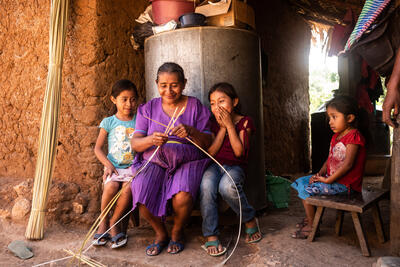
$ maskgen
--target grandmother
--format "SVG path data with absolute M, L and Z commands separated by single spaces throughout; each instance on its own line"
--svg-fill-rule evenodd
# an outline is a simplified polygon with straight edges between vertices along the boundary
M 197 98 L 188 96 L 182 94 L 186 84 L 183 70 L 177 63 L 165 63 L 158 69 L 156 82 L 160 96 L 139 107 L 137 115 L 135 132 L 132 141 L 132 148 L 138 152 L 132 167 L 134 174 L 150 160 L 148 164 L 133 180 L 131 186 L 133 201 L 133 207 L 139 206 L 140 214 L 150 223 L 156 234 L 154 243 L 146 247 L 146 254 L 150 256 L 158 255 L 167 245 L 169 253 L 174 254 L 178 253 L 184 249 L 183 236 L 183 229 L 191 213 L 194 201 L 197 194 L 203 173 L 209 162 L 208 158 L 197 148 L 184 138 L 188 137 L 203 148 L 207 149 L 211 142 L 211 134 L 209 126 L 209 120 L 210 114 L 207 108 L 201 104 Z M 164 218 L 174 212 L 174 224 L 171 231 L 171 238 L 170 240 L 164 222 Z M 160 124 L 168 125 L 176 109 L 176 116 L 183 107 L 183 111 L 168 134 L 164 134 L 166 127 Z M 158 146 L 161 146 L 153 158 L 151 156 Z

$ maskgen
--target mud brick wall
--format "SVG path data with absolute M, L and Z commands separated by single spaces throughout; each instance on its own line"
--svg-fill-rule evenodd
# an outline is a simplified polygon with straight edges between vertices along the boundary
M 265 154 L 266 168 L 276 174 L 290 174 L 308 171 L 310 166 L 309 136 L 310 132 L 309 121 L 309 109 L 308 60 L 311 34 L 309 26 L 301 17 L 290 8 L 286 1 L 279 0 L 267 1 L 258 1 L 254 0 L 249 2 L 255 10 L 257 31 L 261 38 L 263 57 L 263 73 L 264 77 L 263 86 L 264 121 L 265 143 Z
M 99 213 L 102 166 L 94 156 L 93 148 L 98 132 L 97 126 L 103 117 L 111 115 L 110 88 L 115 81 L 122 78 L 132 79 L 144 96 L 144 62 L 143 51 L 134 51 L 130 43 L 130 35 L 133 31 L 134 21 L 148 4 L 148 0 L 121 0 L 111 1 L 89 0 L 71 1 L 63 71 L 62 101 L 55 172 L 48 202 L 47 222 L 90 224 Z M 48 57 L 49 1 L 40 0 L 32 1 L 5 1 L 0 9 L 0 112 L 2 117 L 0 124 L 0 217 L 23 222 L 27 221 L 32 195 L 32 190 L 42 106 L 47 74 Z M 285 1 L 250 1 L 256 12 L 257 30 L 261 37 L 263 53 L 269 57 L 264 69 L 266 76 L 263 84 L 264 102 L 266 166 L 276 174 L 301 172 L 309 169 L 308 60 L 310 33 L 307 24 L 291 10 Z
M 53 183 L 49 199 L 48 221 L 84 223 L 91 223 L 99 211 L 99 199 L 101 195 L 101 181 L 102 167 L 95 157 L 93 149 L 98 132 L 98 125 L 103 117 L 111 115 L 111 103 L 109 99 L 109 92 L 112 85 L 116 80 L 124 78 L 133 80 L 143 95 L 144 87 L 144 59 L 142 51 L 134 51 L 130 43 L 130 35 L 133 31 L 134 21 L 148 4 L 148 0 L 125 0 L 111 1 L 89 0 L 76 0 L 71 2 L 63 70 L 62 102 L 59 129 L 59 139 Z M 0 200 L 0 217 L 26 220 L 32 195 L 32 183 L 36 161 L 41 112 L 47 75 L 48 54 L 49 16 L 50 1 L 39 0 L 35 1 L 4 1 L 0 10 L 0 111 L 2 118 L 0 122 Z

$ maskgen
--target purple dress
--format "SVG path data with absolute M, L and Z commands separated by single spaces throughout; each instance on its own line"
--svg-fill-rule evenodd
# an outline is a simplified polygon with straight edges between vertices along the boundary
M 139 203 L 143 204 L 154 216 L 163 217 L 171 213 L 171 205 L 169 200 L 176 194 L 182 191 L 190 193 L 195 200 L 198 191 L 203 173 L 210 161 L 207 156 L 196 147 L 184 139 L 179 138 L 175 136 L 170 136 L 168 142 L 161 147 L 153 158 L 148 164 L 145 169 L 134 178 L 131 184 L 131 188 L 133 200 L 133 209 Z M 162 98 L 155 98 L 144 104 L 138 108 L 135 131 L 146 135 L 150 135 L 154 132 L 165 132 L 165 127 L 147 119 L 145 116 L 159 122 L 168 125 L 170 118 L 162 109 Z M 198 99 L 188 96 L 187 105 L 184 113 L 180 116 L 175 125 L 183 124 L 195 127 L 202 132 L 211 134 L 209 121 L 210 113 L 206 107 L 202 105 Z M 142 153 L 137 153 L 132 166 L 132 170 L 134 174 L 146 163 L 156 148 L 156 146 L 152 146 Z

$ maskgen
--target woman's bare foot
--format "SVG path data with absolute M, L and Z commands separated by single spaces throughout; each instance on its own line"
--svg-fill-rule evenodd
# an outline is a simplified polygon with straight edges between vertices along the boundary
M 146 254 L 150 256 L 154 256 L 159 254 L 164 247 L 168 244 L 168 237 L 167 233 L 158 233 L 160 234 L 156 234 L 156 237 L 154 243 L 146 248 Z M 157 245 L 158 243 L 158 247 Z
M 183 230 L 178 230 L 172 229 L 171 234 L 171 241 L 169 245 L 168 244 L 168 248 L 167 252 L 173 254 L 179 253 L 179 252 L 183 250 Z

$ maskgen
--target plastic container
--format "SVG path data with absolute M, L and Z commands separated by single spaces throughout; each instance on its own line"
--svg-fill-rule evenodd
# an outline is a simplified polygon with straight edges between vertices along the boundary
M 266 180 L 267 194 L 267 198 L 269 202 L 272 202 L 275 208 L 288 208 L 289 203 L 290 199 L 290 187 L 291 181 L 285 178 L 277 176 L 272 175 L 271 173 L 267 173 L 265 176 Z
M 193 13 L 195 9 L 195 5 L 193 1 L 183 0 L 152 0 L 152 11 L 154 23 L 158 25 L 166 23 L 174 19 L 177 23 L 180 16 L 187 13 Z
M 181 23 L 181 27 L 185 28 L 186 27 L 204 26 L 205 24 L 206 17 L 203 15 L 199 13 L 188 13 L 179 17 L 179 22 Z

